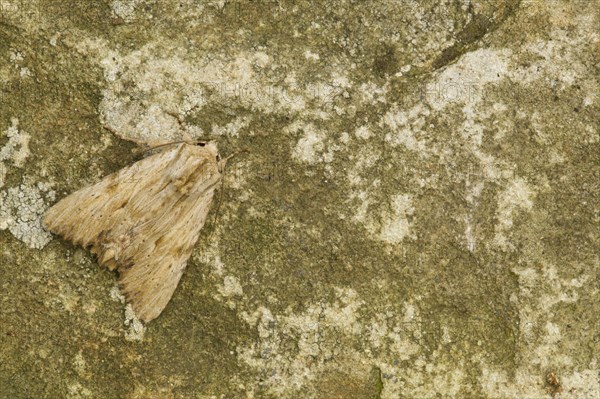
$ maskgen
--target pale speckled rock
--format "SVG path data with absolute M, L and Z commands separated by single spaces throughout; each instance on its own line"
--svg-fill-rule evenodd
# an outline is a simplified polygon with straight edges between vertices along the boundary
M 28 156 L 30 155 L 29 146 L 30 135 L 25 132 L 18 130 L 18 118 L 11 118 L 11 125 L 3 132 L 3 136 L 7 136 L 8 140 L 0 149 L 0 188 L 4 187 L 4 182 L 7 172 L 7 167 L 4 162 L 10 161 L 13 167 L 21 168 L 23 167 Z
M 38 211 L 54 202 L 36 183 L 45 182 L 60 198 L 138 159 L 131 144 L 117 138 L 102 125 L 126 138 L 142 141 L 181 139 L 185 135 L 217 138 L 223 155 L 244 147 L 251 150 L 228 165 L 219 215 L 207 224 L 175 296 L 162 315 L 149 326 L 138 325 L 114 294 L 114 276 L 99 268 L 87 252 L 56 239 L 39 251 L 1 230 L 3 358 L 0 382 L 10 397 L 239 398 L 552 398 L 557 389 L 546 382 L 550 372 L 557 376 L 565 399 L 586 399 L 600 396 L 597 325 L 600 321 L 599 153 L 600 131 L 599 11 L 595 2 L 558 0 L 459 1 L 193 1 L 168 2 L 127 0 L 68 3 L 34 0 L 2 3 L 0 33 L 8 54 L 0 63 L 3 128 L 13 132 L 13 139 L 3 136 L 0 169 L 4 183 L 2 220 L 29 220 L 23 227 L 31 234 Z M 20 168 L 12 158 L 26 137 L 27 156 Z M 19 210 L 18 195 L 23 192 L 34 215 Z
M 14 237 L 22 241 L 31 248 L 41 249 L 52 239 L 51 234 L 44 229 L 41 222 L 41 219 L 48 206 L 49 201 L 54 201 L 55 197 L 54 191 L 50 190 L 44 183 L 40 183 L 36 186 L 23 184 L 19 186 L 0 191 L 0 230 L 8 230 L 12 233 Z

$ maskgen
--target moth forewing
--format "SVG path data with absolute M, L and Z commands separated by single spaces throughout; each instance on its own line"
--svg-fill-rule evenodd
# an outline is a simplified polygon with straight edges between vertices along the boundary
M 106 177 L 97 184 L 81 189 L 61 200 L 46 212 L 43 223 L 48 230 L 89 249 L 97 255 L 100 264 L 119 271 L 119 284 L 123 293 L 141 320 L 149 321 L 157 317 L 168 303 L 177 285 L 207 217 L 212 201 L 215 188 L 222 176 L 223 161 L 219 158 L 216 143 L 209 142 L 202 145 L 183 143 L 166 147 L 158 152 Z

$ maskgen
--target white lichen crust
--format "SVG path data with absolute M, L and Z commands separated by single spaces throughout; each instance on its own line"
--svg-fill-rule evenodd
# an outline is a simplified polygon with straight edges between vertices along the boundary
M 23 184 L 18 187 L 12 187 L 5 191 L 0 192 L 0 230 L 8 229 L 13 235 L 13 236 L 27 244 L 30 248 L 41 249 L 50 241 L 52 237 L 43 227 L 41 221 L 42 216 L 47 208 L 47 202 L 54 200 L 54 191 L 50 190 L 47 185 L 39 182 L 37 186 L 27 184 Z

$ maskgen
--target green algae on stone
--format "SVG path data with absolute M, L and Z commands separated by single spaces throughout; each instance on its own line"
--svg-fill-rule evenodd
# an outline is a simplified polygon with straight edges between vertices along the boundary
M 0 385 L 9 397 L 241 398 L 344 397 L 370 398 L 435 397 L 551 397 L 545 378 L 555 372 L 565 395 L 598 396 L 598 343 L 593 330 L 599 319 L 597 206 L 599 152 L 598 11 L 594 2 L 557 0 L 416 2 L 300 1 L 103 1 L 86 4 L 38 0 L 3 6 L 0 20 L 1 132 L 18 117 L 18 129 L 30 135 L 29 154 L 22 168 L 4 160 L 6 176 L 0 194 L 17 196 L 42 183 L 56 192 L 56 200 L 139 159 L 131 143 L 113 136 L 102 124 L 127 137 L 180 135 L 179 117 L 197 137 L 217 137 L 224 154 L 242 147 L 251 149 L 225 176 L 222 206 L 215 223 L 209 219 L 175 296 L 161 317 L 148 326 L 141 341 L 127 341 L 133 331 L 123 305 L 114 296 L 114 275 L 100 268 L 89 253 L 57 238 L 38 251 L 6 231 L 0 231 L 2 302 L 0 309 Z

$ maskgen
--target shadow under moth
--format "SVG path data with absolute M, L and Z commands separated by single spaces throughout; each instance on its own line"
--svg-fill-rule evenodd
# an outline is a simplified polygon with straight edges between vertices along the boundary
M 43 223 L 47 229 L 78 245 L 88 248 L 96 255 L 100 264 L 119 272 L 119 285 L 122 293 L 131 305 L 138 318 L 146 322 L 158 317 L 173 295 L 207 217 L 215 189 L 222 177 L 225 165 L 229 158 L 221 159 L 215 142 L 184 142 L 165 145 L 156 153 L 105 177 L 96 184 L 79 190 L 64 198 L 48 210 L 44 216 Z

